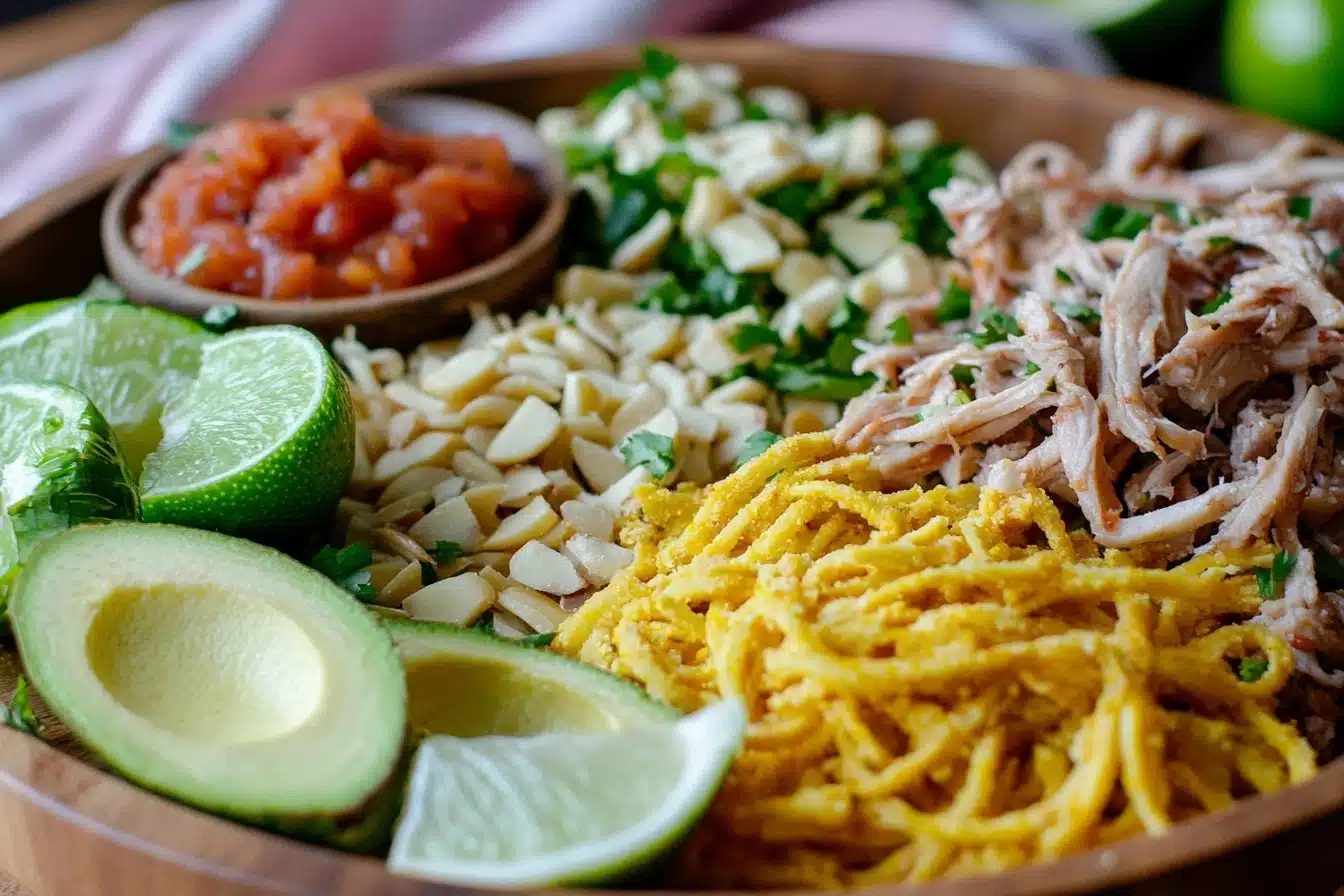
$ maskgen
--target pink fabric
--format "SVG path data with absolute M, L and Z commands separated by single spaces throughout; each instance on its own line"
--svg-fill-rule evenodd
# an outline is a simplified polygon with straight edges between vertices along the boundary
M 559 53 L 621 40 L 718 30 L 749 30 L 794 42 L 948 57 L 999 65 L 1061 64 L 1092 71 L 1104 70 L 1105 60 L 1087 41 L 1051 24 L 1049 45 L 1069 48 L 1065 59 L 1052 59 L 1040 52 L 1040 22 L 1033 23 L 1036 48 L 1007 25 L 1001 11 L 952 0 L 475 0 L 192 0 L 153 13 L 117 43 L 0 86 L 0 214 L 97 164 L 155 142 L 171 120 L 220 115 L 314 83 L 378 67 L 441 58 L 467 62 Z

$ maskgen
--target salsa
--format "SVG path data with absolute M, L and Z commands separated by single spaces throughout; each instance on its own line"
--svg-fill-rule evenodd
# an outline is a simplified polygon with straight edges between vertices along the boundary
M 515 167 L 504 144 L 492 135 L 440 136 L 389 129 L 378 120 L 366 97 L 336 90 L 300 99 L 286 120 L 232 120 L 213 127 L 194 138 L 185 152 L 159 172 L 140 201 L 140 216 L 130 236 L 143 261 L 154 270 L 196 286 L 244 296 L 278 299 L 326 298 L 367 294 L 413 286 L 457 273 L 500 254 L 518 240 L 535 202 L 535 186 L 527 172 Z

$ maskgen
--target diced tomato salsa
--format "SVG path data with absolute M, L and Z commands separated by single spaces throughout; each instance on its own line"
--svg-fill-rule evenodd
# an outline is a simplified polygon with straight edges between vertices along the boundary
M 231 120 L 196 137 L 183 155 L 160 170 L 140 202 L 140 217 L 131 234 L 133 244 L 150 268 L 196 286 L 244 296 L 286 299 L 352 296 L 410 287 L 453 274 L 495 257 L 519 239 L 535 202 L 535 186 L 525 171 L 516 168 L 497 136 L 439 136 L 404 132 L 382 126 L 365 97 L 338 90 L 301 99 L 286 120 Z

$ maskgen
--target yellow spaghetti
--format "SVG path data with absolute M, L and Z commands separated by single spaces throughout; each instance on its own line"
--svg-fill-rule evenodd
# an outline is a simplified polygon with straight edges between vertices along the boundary
M 1199 556 L 1171 570 L 1144 568 L 1140 554 L 1099 550 L 1085 532 L 1069 532 L 1051 500 L 1037 489 L 1009 495 L 964 487 L 883 493 L 867 456 L 841 455 L 827 433 L 785 439 L 726 479 L 701 491 L 647 489 L 621 532 L 637 561 L 564 623 L 554 645 L 564 652 L 639 682 L 654 695 L 688 711 L 732 693 L 745 699 L 753 714 L 747 745 L 681 862 L 679 884 L 718 887 L 837 887 L 993 872 L 1146 832 L 1309 777 L 1317 766 L 1308 742 L 1274 714 L 1275 696 L 1293 671 L 1289 647 L 1263 628 L 1241 622 L 1259 610 L 1254 570 L 1270 564 L 1272 547 Z

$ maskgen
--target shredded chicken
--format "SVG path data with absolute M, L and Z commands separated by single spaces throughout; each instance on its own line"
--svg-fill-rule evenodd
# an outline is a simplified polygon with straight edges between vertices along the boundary
M 1344 272 L 1338 257 L 1344 238 L 1344 163 L 1324 140 L 1292 135 L 1252 160 L 1192 170 L 1181 167 L 1202 136 L 1193 120 L 1144 108 L 1114 128 L 1101 167 L 1092 172 L 1069 147 L 1047 141 L 1028 145 L 987 185 L 956 179 L 930 196 L 952 229 L 951 260 L 938 263 L 939 288 L 926 295 L 885 300 L 872 313 L 878 323 L 904 313 L 915 327 L 910 345 L 861 344 L 854 370 L 878 374 L 878 386 L 848 406 L 836 433 L 851 449 L 876 451 L 889 484 L 917 484 L 929 477 L 1008 490 L 1037 485 L 1079 508 L 1099 542 L 1175 562 L 1198 551 L 1269 539 L 1299 558 L 1282 600 L 1267 603 L 1261 621 L 1296 639 L 1301 670 L 1344 687 L 1344 675 L 1317 657 L 1344 656 L 1344 597 L 1316 592 L 1311 555 L 1299 547 L 1317 531 L 1344 531 L 1344 458 L 1335 457 L 1336 432 L 1344 421 Z M 971 319 L 940 324 L 933 313 L 943 287 L 954 280 L 974 295 Z

